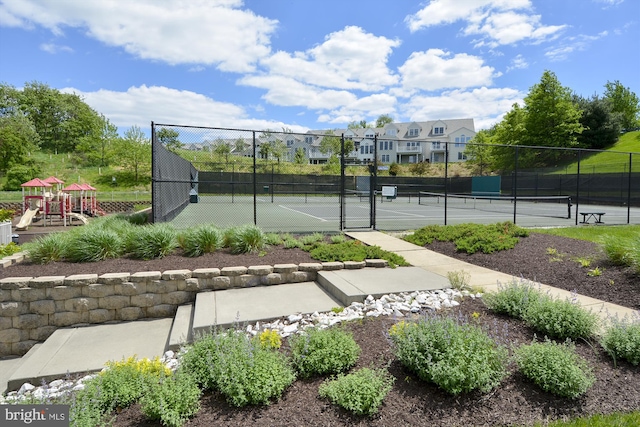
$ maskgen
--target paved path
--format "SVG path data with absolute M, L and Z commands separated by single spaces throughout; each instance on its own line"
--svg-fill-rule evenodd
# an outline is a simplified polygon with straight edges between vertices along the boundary
M 179 323 L 184 325 L 184 331 L 205 330 L 210 326 L 275 318 L 290 314 L 329 311 L 333 307 L 363 300 L 369 294 L 378 297 L 384 294 L 418 290 L 442 289 L 450 286 L 447 276 L 447 272 L 469 272 L 469 285 L 481 287 L 486 291 L 496 291 L 499 283 L 504 284 L 514 280 L 512 276 L 451 258 L 383 233 L 367 231 L 363 232 L 350 232 L 346 234 L 369 245 L 375 245 L 402 256 L 414 266 L 394 269 L 375 269 L 326 271 L 318 273 L 318 281 L 275 286 L 225 290 L 199 294 L 195 305 L 180 306 L 175 318 L 59 329 L 44 343 L 36 346 L 21 358 L 0 360 L 0 394 L 8 387 L 15 389 L 27 380 L 36 386 L 43 379 L 61 378 L 66 374 L 100 370 L 106 362 L 136 355 L 140 358 L 162 356 L 166 348 L 178 346 L 185 338 L 174 337 L 171 331 Z M 584 296 L 577 296 L 579 303 L 602 316 L 615 315 L 622 317 L 634 314 L 631 309 Z M 541 289 L 559 298 L 573 297 L 569 292 L 541 284 Z

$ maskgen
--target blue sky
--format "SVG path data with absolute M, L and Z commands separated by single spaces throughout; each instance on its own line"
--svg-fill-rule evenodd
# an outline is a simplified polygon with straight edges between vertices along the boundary
M 538 82 L 545 69 L 554 72 L 562 84 L 582 96 L 603 95 L 605 82 L 617 80 L 640 96 L 640 0 L 321 0 L 0 0 L 0 82 L 20 88 L 25 82 L 38 81 L 65 92 L 77 93 L 94 109 L 103 114 L 123 132 L 134 124 L 148 131 L 150 122 L 173 124 L 275 130 L 284 127 L 297 131 L 346 127 L 350 121 L 374 122 L 379 115 L 388 114 L 400 122 L 474 117 L 477 130 L 495 123 Z

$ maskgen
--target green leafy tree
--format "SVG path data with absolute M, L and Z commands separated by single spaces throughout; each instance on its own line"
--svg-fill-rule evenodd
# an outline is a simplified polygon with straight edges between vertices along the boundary
M 271 156 L 273 148 L 273 143 L 268 141 L 261 143 L 259 147 L 259 153 L 260 157 L 264 159 L 268 159 Z
M 227 142 L 223 140 L 219 137 L 214 143 L 214 147 L 213 151 L 216 155 L 220 157 L 224 157 L 226 162 L 228 163 L 228 158 L 232 150 L 231 145 Z
M 295 152 L 294 159 L 294 163 L 297 164 L 306 164 L 307 160 L 304 151 L 302 147 L 298 147 Z
M 100 115 L 97 119 L 96 127 L 100 127 L 100 132 L 94 132 L 82 138 L 76 147 L 76 151 L 78 156 L 82 157 L 84 163 L 89 165 L 108 166 L 110 163 L 114 154 L 115 145 L 119 137 L 117 131 L 117 127 L 108 120 L 104 115 Z
M 286 144 L 282 141 L 278 139 L 272 143 L 272 149 L 271 151 L 273 156 L 277 159 L 278 163 L 280 163 L 281 159 L 286 156 L 288 152 L 288 148 Z
M 4 190 L 11 191 L 21 190 L 21 184 L 22 184 L 38 176 L 41 172 L 38 166 L 31 162 L 32 163 L 26 164 L 14 165 L 7 171 L 6 176 L 7 180 L 4 186 Z
M 141 173 L 150 174 L 151 160 L 151 144 L 149 140 L 139 127 L 134 125 L 124 133 L 124 137 L 119 139 L 116 145 L 116 157 L 123 169 L 133 174 L 135 182 L 139 182 Z
M 582 113 L 578 106 L 573 101 L 570 89 L 561 85 L 554 73 L 547 70 L 543 74 L 539 83 L 533 86 L 524 100 L 525 105 L 524 126 L 526 130 L 523 136 L 524 145 L 556 147 L 577 147 L 577 139 L 584 129 L 580 121 Z M 554 150 L 548 150 L 538 156 L 545 163 L 549 163 L 561 157 L 562 151 Z M 527 161 L 532 162 L 530 157 Z M 528 166 L 538 166 L 532 164 Z
M 30 120 L 19 111 L 12 115 L 0 116 L 0 172 L 5 172 L 15 165 L 24 165 L 29 163 L 28 157 L 30 153 L 38 149 L 39 136 Z
M 474 166 L 477 170 L 474 172 L 482 176 L 484 172 L 488 170 L 493 164 L 492 151 L 493 147 L 491 143 L 491 135 L 494 130 L 492 129 L 487 130 L 483 129 L 483 130 L 478 131 L 472 141 L 468 144 L 466 146 L 464 153 L 466 155 L 467 159 L 466 163 Z
M 365 121 L 367 120 L 360 120 L 359 122 L 353 121 L 348 124 L 348 129 L 351 129 L 368 128 L 372 126 Z
M 378 117 L 376 121 L 376 128 L 381 128 L 385 126 L 386 124 L 393 123 L 393 118 L 389 115 L 383 114 Z
M 640 127 L 640 101 L 637 95 L 628 88 L 623 86 L 618 80 L 611 82 L 608 81 L 605 85 L 605 98 L 609 100 L 612 104 L 612 112 L 620 114 L 620 124 L 623 130 L 629 131 Z
M 327 131 L 323 137 L 319 145 L 319 149 L 321 153 L 331 156 L 334 155 L 339 156 L 341 147 L 341 138 L 335 135 L 333 131 Z M 347 155 L 355 149 L 355 145 L 353 141 L 349 139 L 345 139 L 344 144 L 344 154 Z
M 249 144 L 242 138 L 238 138 L 234 143 L 234 148 L 237 153 L 241 154 L 246 150 L 248 149 L 250 144 Z
M 581 117 L 580 121 L 584 128 L 583 132 L 578 138 L 579 145 L 583 148 L 602 149 L 614 144 L 618 139 L 620 131 L 620 124 L 619 115 L 612 112 L 612 104 L 609 99 L 602 99 L 595 95 L 590 99 L 575 96 L 575 101 L 580 107 L 583 113 Z
M 515 151 L 512 145 L 523 145 L 526 132 L 525 125 L 525 121 L 526 111 L 516 103 L 512 108 L 505 116 L 501 122 L 496 125 L 494 130 L 488 140 L 495 145 L 491 147 L 490 154 L 491 168 L 504 171 L 513 170 L 515 157 Z
M 167 148 L 167 150 L 171 151 L 175 153 L 180 149 L 184 148 L 184 144 L 179 140 L 179 133 L 176 129 L 162 128 L 156 132 L 156 136 L 157 140 Z

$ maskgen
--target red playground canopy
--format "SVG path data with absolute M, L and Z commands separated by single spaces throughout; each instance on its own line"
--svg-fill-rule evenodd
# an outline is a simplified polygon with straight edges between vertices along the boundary
M 21 187 L 51 187 L 53 186 L 49 183 L 44 181 L 38 178 L 35 178 L 25 183 L 21 184 Z

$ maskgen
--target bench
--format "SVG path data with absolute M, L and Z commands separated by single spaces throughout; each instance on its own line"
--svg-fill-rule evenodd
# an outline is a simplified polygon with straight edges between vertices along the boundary
M 593 218 L 594 219 L 596 224 L 603 224 L 602 217 L 606 213 L 602 212 L 580 212 L 580 216 L 581 214 L 583 216 L 583 220 L 580 223 L 585 224 L 589 223 L 589 219 Z

